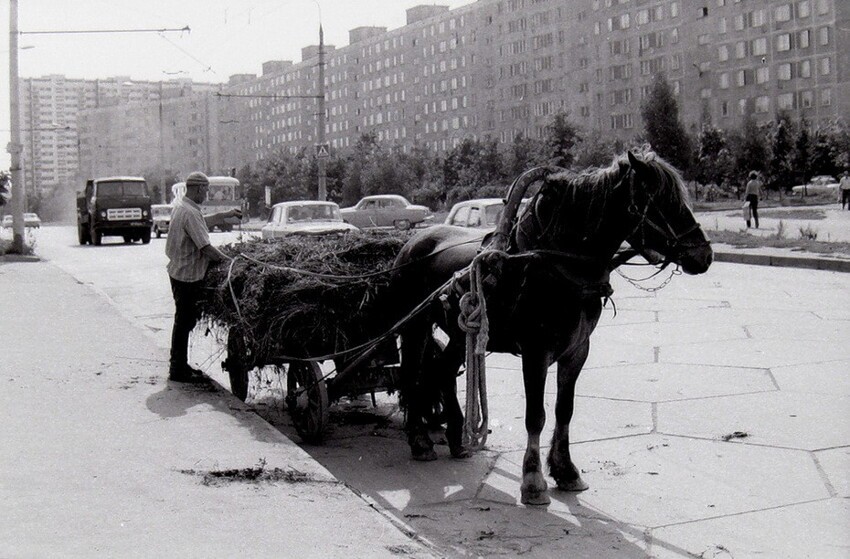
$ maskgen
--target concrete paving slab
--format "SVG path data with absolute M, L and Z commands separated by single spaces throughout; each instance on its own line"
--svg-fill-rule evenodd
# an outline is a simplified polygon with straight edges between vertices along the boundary
M 613 323 L 602 326 L 595 332 L 593 342 L 601 342 L 610 340 L 614 343 L 625 340 L 632 344 L 642 346 L 657 347 L 675 340 L 679 343 L 710 342 L 725 340 L 743 339 L 748 337 L 748 332 L 738 324 L 723 322 L 703 323 L 691 328 L 683 328 L 681 324 L 658 322 L 647 324 L 632 324 L 626 325 L 616 324 L 616 318 Z
M 775 366 L 771 368 L 772 375 L 780 389 L 784 392 L 802 392 L 850 396 L 850 359 L 826 362 L 810 363 L 799 365 Z
M 844 446 L 844 447 L 819 451 L 815 453 L 816 460 L 823 470 L 828 485 L 836 496 L 846 498 L 850 497 L 850 446 Z
M 659 361 L 666 363 L 699 363 L 717 366 L 768 368 L 783 365 L 795 365 L 847 359 L 849 350 L 834 342 L 790 340 L 732 340 L 709 343 L 679 344 L 667 344 L 659 350 Z
M 621 400 L 635 400 L 643 402 L 660 402 L 738 394 L 773 391 L 777 389 L 767 369 L 694 365 L 651 363 L 607 368 L 596 368 L 584 370 L 579 379 L 577 390 L 579 394 Z
M 850 397 L 822 394 L 773 392 L 701 399 L 682 402 L 666 402 L 658 405 L 658 431 L 662 433 L 713 439 L 718 439 L 736 432 L 747 433 L 746 437 L 732 439 L 735 444 L 762 445 L 810 450 L 823 449 L 845 445 L 850 439 Z
M 833 498 L 726 517 L 706 520 L 652 530 L 650 556 L 659 559 L 690 557 L 726 559 L 746 557 L 767 557 L 779 559 L 846 559 L 850 554 L 850 506 L 847 500 Z

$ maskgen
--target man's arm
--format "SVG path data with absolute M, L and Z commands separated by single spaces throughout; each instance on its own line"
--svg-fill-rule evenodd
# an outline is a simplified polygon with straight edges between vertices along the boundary
M 229 261 L 232 259 L 226 255 L 216 247 L 210 244 L 208 244 L 202 248 L 201 251 L 204 255 L 212 261 L 217 262 Z
M 223 219 L 233 217 L 237 218 L 241 220 L 243 215 L 241 210 L 235 208 L 233 209 L 204 216 L 204 220 L 209 230 L 211 225 L 215 226 L 220 223 Z

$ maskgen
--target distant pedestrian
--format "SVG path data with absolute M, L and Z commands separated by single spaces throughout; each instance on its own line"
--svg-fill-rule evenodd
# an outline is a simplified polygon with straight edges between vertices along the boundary
M 846 207 L 850 211 L 850 172 L 845 171 L 842 176 L 839 187 L 840 191 L 841 203 L 842 210 Z
M 222 262 L 230 258 L 210 244 L 208 228 L 199 206 L 206 198 L 209 182 L 207 176 L 199 172 L 193 172 L 187 178 L 185 196 L 176 204 L 172 214 L 165 250 L 169 262 L 167 266 L 175 305 L 168 378 L 173 381 L 191 383 L 205 382 L 206 378 L 201 371 L 193 368 L 188 364 L 188 338 L 199 318 L 198 303 L 200 299 L 202 282 L 210 262 Z M 241 219 L 241 211 L 234 209 L 210 217 L 217 218 L 236 217 Z
M 758 203 L 762 193 L 763 184 L 759 178 L 757 171 L 751 171 L 749 174 L 749 179 L 746 185 L 745 192 L 745 199 L 748 203 L 749 201 L 752 218 L 755 224 L 755 228 L 759 228 Z M 748 228 L 751 227 L 751 220 L 747 218 L 746 223 Z

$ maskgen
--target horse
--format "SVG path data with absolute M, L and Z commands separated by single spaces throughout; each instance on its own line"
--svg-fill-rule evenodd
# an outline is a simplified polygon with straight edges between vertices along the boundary
M 608 274 L 631 256 L 641 255 L 650 263 L 663 267 L 673 263 L 690 275 L 706 273 L 714 258 L 710 242 L 693 215 L 679 171 L 647 148 L 616 156 L 609 167 L 575 172 L 550 167 L 526 173 L 512 185 L 506 205 L 515 207 L 532 180 L 541 184 L 524 211 L 496 233 L 505 237 L 505 250 L 492 258 L 483 284 L 489 328 L 486 351 L 521 354 L 525 397 L 525 423 L 527 439 L 521 487 L 521 503 L 545 506 L 550 500 L 540 460 L 540 436 L 545 422 L 544 389 L 548 366 L 557 363 L 557 394 L 554 432 L 548 460 L 549 473 L 562 491 L 581 491 L 588 488 L 569 455 L 569 425 L 573 413 L 575 384 L 589 354 L 589 339 L 599 320 L 604 302 L 612 293 Z M 465 355 L 465 335 L 457 321 L 460 312 L 458 296 L 445 296 L 426 305 L 424 311 L 411 318 L 401 331 L 401 399 L 406 409 L 406 431 L 413 459 L 423 461 L 437 459 L 427 428 L 436 397 L 441 400 L 446 424 L 446 437 L 452 457 L 463 458 L 470 455 L 462 440 L 463 413 L 457 399 L 456 378 Z M 407 242 L 396 258 L 393 286 L 399 309 L 410 309 L 466 268 L 480 252 L 485 238 L 483 232 L 439 224 L 422 230 Z M 449 336 L 444 348 L 434 338 L 436 326 Z M 625 241 L 631 248 L 625 257 L 620 249 Z

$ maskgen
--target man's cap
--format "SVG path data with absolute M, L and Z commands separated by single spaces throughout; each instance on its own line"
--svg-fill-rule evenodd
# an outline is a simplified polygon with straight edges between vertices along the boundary
M 195 186 L 209 186 L 209 179 L 204 173 L 200 172 L 193 172 L 186 177 L 185 183 L 187 188 Z

